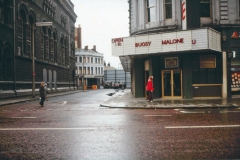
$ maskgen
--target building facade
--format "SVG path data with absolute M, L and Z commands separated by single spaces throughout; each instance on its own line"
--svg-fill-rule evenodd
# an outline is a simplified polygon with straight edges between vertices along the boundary
M 86 46 L 82 49 L 80 48 L 76 48 L 75 51 L 75 55 L 77 59 L 76 64 L 77 83 L 79 89 L 85 86 L 89 88 L 92 88 L 92 85 L 97 85 L 97 89 L 98 87 L 99 89 L 103 82 L 103 78 L 104 72 L 103 73 L 104 66 L 103 59 L 104 57 L 102 53 L 98 53 L 96 50 L 96 46 L 94 45 L 92 49 L 89 49 L 88 46 Z
M 208 97 L 230 98 L 234 90 L 240 87 L 240 52 L 239 47 L 240 11 L 240 4 L 239 0 L 193 0 L 129 0 L 130 37 L 117 37 L 112 39 L 112 54 L 119 57 L 123 66 L 125 71 L 131 71 L 131 81 L 132 91 L 135 97 L 143 97 L 146 95 L 145 86 L 150 75 L 154 76 L 153 84 L 155 89 L 154 94 L 154 98 L 173 98 L 188 99 Z
M 75 54 L 74 25 L 77 17 L 74 11 L 74 6 L 70 0 L 7 0 L 1 0 L 0 3 L 0 79 L 0 98 L 25 95 L 33 95 L 38 94 L 38 89 L 41 81 L 48 83 L 49 91 L 54 92 L 65 90 L 74 89 L 75 85 Z M 52 22 L 52 26 L 47 26 L 46 23 L 39 24 L 39 22 Z

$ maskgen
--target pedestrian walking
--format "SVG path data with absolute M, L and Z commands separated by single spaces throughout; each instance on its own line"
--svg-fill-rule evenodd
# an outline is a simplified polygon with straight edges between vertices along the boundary
M 39 104 L 42 106 L 44 105 L 44 102 L 46 97 L 44 87 L 45 83 L 43 82 L 41 82 L 41 84 L 39 88 L 39 91 L 41 100 Z
M 147 94 L 147 101 L 149 102 L 153 102 L 153 89 L 154 91 L 153 84 L 153 76 L 150 76 L 148 80 L 146 88 Z

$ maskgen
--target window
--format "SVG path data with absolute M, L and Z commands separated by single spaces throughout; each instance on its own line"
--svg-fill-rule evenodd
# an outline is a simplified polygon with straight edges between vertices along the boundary
M 91 67 L 91 74 L 93 74 L 93 67 Z
M 79 73 L 80 75 L 84 72 L 82 72 L 82 67 L 79 67 Z
M 12 13 L 12 7 L 10 5 L 10 1 L 6 0 L 2 2 L 0 2 L 1 5 L 0 10 L 0 19 L 2 18 L 2 20 L 5 25 L 11 25 L 12 21 L 11 23 L 12 16 L 11 11 Z M 2 13 L 2 16 L 1 15 Z
M 97 63 L 97 58 L 95 58 L 95 63 Z
M 93 58 L 91 58 L 91 63 L 93 63 Z
M 89 76 L 90 72 L 90 67 L 87 67 L 87 73 Z
M 210 5 L 211 7 L 210 3 L 211 4 L 210 2 L 212 1 L 208 0 L 200 0 L 200 17 L 210 17 Z
M 57 36 L 55 30 L 53 33 L 54 44 L 53 49 L 54 59 L 54 63 L 57 63 Z
M 156 5 L 156 0 L 147 0 L 147 22 L 154 22 L 156 19 L 156 10 L 155 3 Z
M 79 57 L 79 62 L 82 63 L 82 57 Z
M 240 18 L 240 0 L 238 3 L 239 15 Z
M 171 19 L 172 17 L 172 0 L 165 0 L 165 11 L 166 19 Z

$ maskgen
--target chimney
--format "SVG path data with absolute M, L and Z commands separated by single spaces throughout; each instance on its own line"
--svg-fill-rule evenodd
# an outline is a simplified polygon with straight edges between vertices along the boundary
M 85 46 L 85 50 L 88 50 L 88 46 L 89 45 Z
M 94 45 L 93 48 L 94 51 L 96 51 L 96 45 Z
M 110 61 L 108 64 L 109 68 L 110 66 Z
M 80 24 L 79 24 L 76 32 L 78 33 L 75 33 L 75 37 L 76 37 L 77 44 L 75 44 L 76 48 L 82 48 L 82 37 Z

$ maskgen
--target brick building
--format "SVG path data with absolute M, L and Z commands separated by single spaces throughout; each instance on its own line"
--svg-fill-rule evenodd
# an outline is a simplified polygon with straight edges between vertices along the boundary
M 75 22 L 77 17 L 74 11 L 74 6 L 71 0 L 1 0 L 0 3 L 0 79 L 0 98 L 27 95 L 33 95 L 38 94 L 38 88 L 41 81 L 48 83 L 48 87 L 51 92 L 58 92 L 64 90 L 70 90 L 75 89 L 75 43 L 74 36 Z M 36 22 L 52 22 L 52 26 L 37 26 Z

